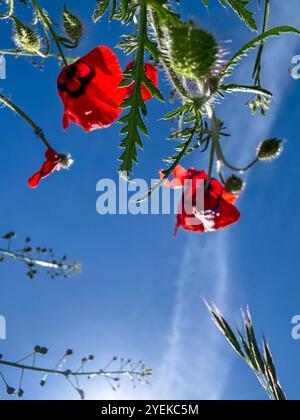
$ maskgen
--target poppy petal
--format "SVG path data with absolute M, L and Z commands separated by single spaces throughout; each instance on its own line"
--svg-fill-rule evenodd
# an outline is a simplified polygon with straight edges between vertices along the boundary
M 65 108 L 63 120 L 63 127 L 66 129 L 71 121 L 80 126 L 88 132 L 93 130 L 108 127 L 118 118 L 122 111 L 120 107 L 126 96 L 126 88 L 120 88 L 119 86 L 123 78 L 122 71 L 118 59 L 112 50 L 105 46 L 101 46 L 96 48 L 76 62 L 73 66 L 76 71 L 69 71 L 68 82 L 60 85 L 58 91 Z M 63 69 L 57 81 L 63 81 L 67 70 Z
M 75 92 L 81 89 L 81 82 L 76 78 L 72 79 L 72 80 L 67 82 L 67 87 L 68 91 L 73 92 Z
M 152 83 L 155 87 L 158 87 L 158 72 L 156 68 L 151 64 L 145 64 L 145 72 L 147 77 Z M 147 101 L 151 99 L 152 97 L 152 95 L 148 89 L 143 85 L 142 88 L 142 99 L 145 101 Z
M 222 196 L 224 200 L 231 204 L 235 204 L 238 198 L 238 194 L 233 194 L 228 191 L 225 188 L 222 195 Z
M 155 66 L 151 64 L 147 63 L 145 63 L 144 67 L 145 73 L 147 77 L 152 83 L 155 87 L 158 87 L 158 72 Z M 143 101 L 147 101 L 151 99 L 152 95 L 147 88 L 143 85 L 142 84 L 141 92 Z M 127 96 L 131 95 L 134 89 L 134 84 L 131 84 L 131 85 L 127 87 Z M 134 64 L 134 62 L 130 62 L 127 66 L 125 71 L 129 71 L 133 68 Z
M 41 173 L 40 171 L 38 172 L 31 177 L 28 181 L 28 186 L 29 184 L 30 188 L 34 189 L 39 185 L 41 178 Z
M 184 186 L 183 182 L 185 178 L 184 178 L 187 174 L 188 173 L 184 167 L 180 165 L 177 165 L 177 166 L 173 172 L 172 175 L 173 175 L 174 181 L 172 182 L 168 180 L 167 179 L 164 183 L 165 186 L 173 189 L 177 188 L 181 188 Z M 160 173 L 160 179 L 163 179 L 164 177 L 163 170 L 161 170 Z
M 39 171 L 34 174 L 28 181 L 28 185 L 32 188 L 36 188 L 39 184 L 41 180 L 47 177 L 55 171 L 60 169 L 60 160 L 58 155 L 56 151 L 50 148 L 48 148 L 45 154 L 46 160 L 43 164 Z
M 91 72 L 91 69 L 87 64 L 83 63 L 78 63 L 76 66 L 75 77 L 78 78 L 84 78 L 88 76 Z
M 198 208 L 198 195 L 205 184 L 196 181 L 204 181 L 208 179 L 208 174 L 204 171 L 198 171 L 193 168 L 186 170 L 180 166 L 174 174 L 174 182 L 170 184 L 172 188 L 177 185 L 182 185 L 184 180 L 191 179 L 192 183 L 183 191 L 182 201 L 178 210 L 178 214 L 176 218 L 175 235 L 180 227 L 188 231 L 198 232 L 196 233 L 210 232 L 223 229 L 237 222 L 240 217 L 240 212 L 234 205 L 239 195 L 229 193 L 218 180 L 212 178 L 207 189 L 204 193 L 204 201 L 201 202 L 201 208 Z

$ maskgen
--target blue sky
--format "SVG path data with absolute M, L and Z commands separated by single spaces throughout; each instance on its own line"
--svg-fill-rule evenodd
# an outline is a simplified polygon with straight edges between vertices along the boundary
M 300 232 L 298 217 L 299 197 L 297 193 L 300 168 L 298 157 L 298 99 L 300 92 L 300 81 L 293 80 L 288 73 L 293 55 L 300 53 L 300 39 L 289 35 L 279 39 L 270 40 L 265 54 L 263 79 L 265 87 L 274 90 L 274 99 L 268 118 L 250 117 L 248 109 L 243 105 L 248 98 L 231 95 L 216 109 L 232 134 L 225 151 L 237 164 L 247 162 L 261 139 L 277 136 L 287 139 L 283 156 L 272 164 L 260 164 L 248 175 L 247 188 L 238 203 L 242 216 L 238 224 L 225 231 L 199 236 L 182 231 L 175 240 L 172 235 L 175 216 L 99 216 L 96 212 L 96 182 L 103 177 L 117 179 L 118 137 L 118 125 L 88 135 L 73 125 L 65 134 L 61 127 L 62 107 L 56 92 L 57 63 L 48 59 L 44 71 L 35 70 L 27 60 L 7 58 L 7 80 L 0 82 L 0 88 L 28 112 L 42 127 L 57 149 L 70 152 L 76 161 L 71 170 L 49 177 L 35 192 L 28 189 L 25 181 L 40 165 L 44 150 L 25 123 L 8 110 L 0 109 L 2 141 L 0 189 L 2 193 L 1 231 L 15 230 L 21 240 L 29 234 L 39 244 L 53 247 L 58 254 L 67 253 L 83 262 L 83 274 L 75 278 L 52 280 L 42 273 L 32 282 L 24 277 L 24 267 L 12 262 L 1 266 L 1 288 L 0 313 L 7 318 L 7 341 L 0 341 L 1 352 L 12 359 L 27 354 L 36 343 L 50 346 L 52 362 L 67 348 L 74 348 L 78 357 L 92 353 L 97 357 L 95 367 L 103 366 L 113 355 L 145 360 L 156 371 L 151 386 L 134 389 L 126 382 L 117 394 L 112 392 L 106 382 L 96 381 L 86 387 L 90 398 L 243 399 L 264 399 L 265 395 L 245 365 L 236 357 L 212 324 L 201 299 L 214 300 L 228 318 L 239 323 L 239 307 L 249 304 L 259 333 L 262 328 L 269 340 L 277 363 L 282 384 L 289 398 L 298 399 L 299 355 L 300 342 L 291 339 L 291 318 L 300 313 L 298 239 Z M 229 49 L 233 51 L 253 36 L 232 13 L 218 6 L 211 6 L 207 12 L 198 0 L 182 0 L 182 13 L 215 33 L 219 42 L 233 40 Z M 149 180 L 157 175 L 162 159 L 170 153 L 172 145 L 165 140 L 170 128 L 169 122 L 157 122 L 170 105 L 153 101 L 149 103 L 148 124 L 152 135 L 147 139 L 135 175 Z M 83 18 L 85 31 L 78 56 L 98 45 L 114 46 L 125 28 L 116 23 L 108 24 L 106 19 L 94 27 L 90 20 L 94 2 L 73 1 L 68 5 Z M 67 384 L 53 377 L 46 389 L 38 387 L 39 376 L 26 378 L 26 399 L 76 398 Z M 298 25 L 299 6 L 297 0 L 289 0 L 289 8 L 283 7 L 280 0 L 273 0 L 272 26 L 283 24 Z M 249 83 L 254 55 L 250 54 L 234 75 L 234 81 Z M 207 168 L 208 156 L 196 154 L 184 164 Z M 42 2 L 56 17 L 64 2 Z M 164 92 L 169 92 L 165 77 L 161 75 L 160 83 Z M 8 32 L 8 26 L 1 29 L 1 48 Z M 128 58 L 118 52 L 119 59 L 125 68 Z

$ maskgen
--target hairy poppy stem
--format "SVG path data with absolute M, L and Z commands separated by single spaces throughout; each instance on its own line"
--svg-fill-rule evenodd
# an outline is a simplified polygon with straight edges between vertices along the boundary
M 45 137 L 41 128 L 37 126 L 29 116 L 15 104 L 10 100 L 6 97 L 0 93 L 0 102 L 1 102 L 9 108 L 15 112 L 26 122 L 32 127 L 36 135 L 38 136 L 48 149 L 52 149 L 52 147 L 48 141 Z
M 12 16 L 14 8 L 14 0 L 9 0 L 9 9 L 7 13 L 5 14 L 0 15 L 0 19 L 8 19 Z
M 42 22 L 50 32 L 52 34 L 53 38 L 63 62 L 65 66 L 68 66 L 68 62 L 65 56 L 59 41 L 58 37 L 51 24 L 51 23 L 43 11 L 38 4 L 36 0 L 31 0 L 32 3 L 37 12 L 40 16 Z
M 262 41 L 259 47 L 259 48 L 254 68 L 253 73 L 253 77 L 257 86 L 261 86 L 261 63 L 264 47 L 264 41 Z M 270 0 L 265 0 L 264 17 L 263 22 L 262 35 L 267 31 L 270 18 Z
M 256 158 L 249 164 L 247 166 L 243 168 L 239 168 L 234 166 L 227 161 L 225 157 L 220 144 L 219 139 L 218 140 L 216 146 L 217 153 L 220 158 L 220 159 L 225 166 L 230 169 L 236 172 L 240 172 L 241 173 L 245 172 L 255 165 L 259 160 L 260 159 Z
M 47 55 L 40 53 L 33 53 L 25 51 L 10 49 L 3 49 L 5 50 L 0 50 L 0 55 L 11 55 L 15 56 L 32 57 L 37 57 L 46 58 L 52 56 L 56 56 L 54 55 Z
M 217 147 L 217 146 L 219 139 L 219 131 L 218 122 L 215 114 L 214 111 L 211 119 L 212 125 L 212 136 L 210 154 L 209 166 L 208 173 L 208 177 L 205 183 L 205 191 L 207 190 L 209 186 L 211 181 L 215 154 Z

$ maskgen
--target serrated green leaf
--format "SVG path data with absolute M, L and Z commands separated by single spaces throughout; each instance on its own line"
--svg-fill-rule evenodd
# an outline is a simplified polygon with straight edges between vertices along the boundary
M 97 0 L 97 2 L 95 10 L 93 14 L 93 19 L 94 23 L 98 22 L 99 19 L 104 15 L 108 8 L 110 3 L 110 0 Z
M 252 12 L 248 9 L 247 8 L 249 4 L 249 0 L 219 0 L 221 4 L 222 4 L 225 8 L 227 4 L 233 9 L 235 13 L 237 13 L 241 20 L 243 20 L 248 27 L 252 30 L 257 32 L 258 28 L 256 22 L 254 18 L 254 13 Z
M 269 30 L 263 34 L 253 39 L 241 48 L 227 63 L 224 67 L 222 72 L 223 76 L 229 76 L 231 73 L 231 69 L 238 64 L 242 57 L 246 56 L 249 51 L 254 48 L 263 41 L 269 38 L 274 36 L 278 36 L 284 33 L 291 33 L 295 34 L 300 35 L 300 31 L 295 28 L 288 26 L 278 26 L 280 27 L 275 27 Z
M 249 0 L 219 0 L 220 4 L 224 7 L 228 5 L 232 8 L 235 13 L 241 18 L 250 29 L 257 32 L 258 28 L 256 22 L 254 18 L 254 13 L 252 12 L 247 8 L 249 4 Z M 203 6 L 207 7 L 209 3 L 209 0 L 202 0 Z
M 183 112 L 187 109 L 187 105 L 186 104 L 182 106 L 166 114 L 166 115 L 162 118 L 166 120 L 171 119 L 178 115 L 182 114 L 182 112 Z
M 236 84 L 230 84 L 228 85 L 220 85 L 220 89 L 221 89 L 227 92 L 232 93 L 236 92 L 245 93 L 258 94 L 262 96 L 268 97 L 272 97 L 273 96 L 271 92 L 258 86 L 248 86 Z

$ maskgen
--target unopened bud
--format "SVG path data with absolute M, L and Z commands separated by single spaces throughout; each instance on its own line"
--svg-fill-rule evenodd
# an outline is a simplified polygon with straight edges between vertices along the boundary
M 225 187 L 227 191 L 233 194 L 239 194 L 245 187 L 245 182 L 239 177 L 235 175 L 232 175 L 227 179 Z
M 270 161 L 275 159 L 279 157 L 281 154 L 283 150 L 283 141 L 284 140 L 275 138 L 273 139 L 265 140 L 265 141 L 261 143 L 257 150 L 257 156 L 258 160 L 263 161 Z
M 171 65 L 175 72 L 188 78 L 198 80 L 208 78 L 212 73 L 216 65 L 218 50 L 218 45 L 213 35 L 199 28 L 194 27 L 190 24 L 183 24 L 179 26 L 171 26 L 169 29 L 169 33 L 171 45 L 170 51 Z

